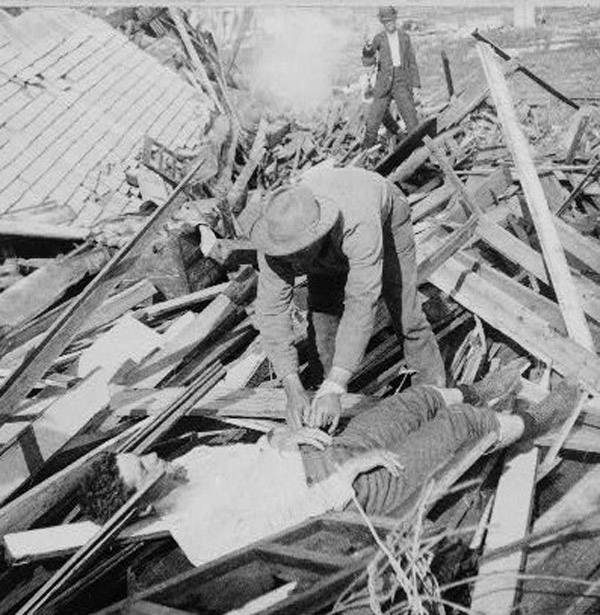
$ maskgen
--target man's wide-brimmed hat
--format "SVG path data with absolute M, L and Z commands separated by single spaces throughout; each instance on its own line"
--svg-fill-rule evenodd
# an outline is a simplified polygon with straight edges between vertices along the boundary
M 397 13 L 396 9 L 392 6 L 383 6 L 378 9 L 378 17 L 381 22 L 392 21 L 397 19 Z
M 250 231 L 250 239 L 257 249 L 270 256 L 282 256 L 296 253 L 309 247 L 327 234 L 335 224 L 339 216 L 339 209 L 328 199 L 317 198 L 307 186 L 300 184 L 278 189 L 271 194 L 264 204 L 260 215 Z

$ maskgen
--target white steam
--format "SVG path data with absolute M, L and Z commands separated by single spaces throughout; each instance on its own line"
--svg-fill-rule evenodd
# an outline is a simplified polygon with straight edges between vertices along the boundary
M 325 10 L 294 8 L 257 9 L 257 25 L 260 32 L 255 38 L 256 54 L 255 60 L 249 70 L 250 86 L 254 95 L 280 110 L 287 109 L 299 112 L 312 112 L 331 96 L 332 87 L 340 78 L 339 69 L 346 55 L 360 53 L 358 48 L 354 49 L 352 43 L 356 36 L 349 27 L 336 17 L 335 12 Z

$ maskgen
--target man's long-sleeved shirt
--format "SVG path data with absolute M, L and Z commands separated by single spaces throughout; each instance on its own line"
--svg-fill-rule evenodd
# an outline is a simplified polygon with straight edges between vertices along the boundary
M 291 322 L 292 290 L 295 276 L 305 274 L 324 274 L 337 275 L 348 272 L 344 295 L 344 310 L 337 333 L 333 366 L 354 372 L 362 359 L 374 325 L 376 306 L 382 287 L 383 243 L 383 224 L 391 213 L 392 199 L 388 182 L 378 174 L 360 169 L 317 169 L 304 175 L 302 182 L 310 188 L 317 200 L 328 200 L 341 211 L 338 223 L 329 234 L 326 247 L 310 265 L 302 270 L 285 258 L 259 255 L 259 276 L 257 302 L 258 321 L 267 352 L 279 377 L 284 377 L 299 370 Z

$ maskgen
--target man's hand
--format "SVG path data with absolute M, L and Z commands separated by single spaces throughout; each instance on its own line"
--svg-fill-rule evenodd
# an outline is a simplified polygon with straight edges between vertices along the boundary
M 308 426 L 316 428 L 322 428 L 329 425 L 328 433 L 333 435 L 338 425 L 341 414 L 341 404 L 340 395 L 335 393 L 326 393 L 315 398 L 311 406 L 307 415 L 303 419 Z
M 271 445 L 281 451 L 288 450 L 292 450 L 301 444 L 311 445 L 319 450 L 323 450 L 331 444 L 332 440 L 331 436 L 320 430 L 307 427 L 303 427 L 299 429 L 291 429 L 288 427 L 281 427 L 272 431 L 269 437 L 269 441 Z
M 296 430 L 302 428 L 302 419 L 307 415 L 310 410 L 310 401 L 306 392 L 303 387 L 297 374 L 290 374 L 283 379 L 283 383 L 286 394 L 286 423 L 292 429 Z

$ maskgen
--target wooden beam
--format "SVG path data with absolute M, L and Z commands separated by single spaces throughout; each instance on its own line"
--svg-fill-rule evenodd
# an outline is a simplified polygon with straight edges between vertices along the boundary
M 503 547 L 523 538 L 528 533 L 536 481 L 536 473 L 539 451 L 535 447 L 528 451 L 517 454 L 506 461 L 496 492 L 494 504 L 488 530 L 484 553 Z M 505 556 L 492 559 L 480 565 L 478 576 L 472 592 L 471 611 L 484 615 L 506 615 L 512 612 L 519 584 L 519 573 L 523 565 L 525 555 L 523 549 L 516 549 Z
M 448 93 L 449 98 L 452 98 L 454 95 L 454 86 L 451 72 L 450 63 L 449 59 L 445 50 L 441 50 L 441 56 L 442 62 Z
M 21 495 L 0 508 L 0 537 L 10 532 L 17 532 L 26 530 L 59 502 L 67 498 L 95 460 L 105 452 L 114 452 L 120 444 L 147 423 L 147 419 L 134 425 L 81 457 L 62 470 L 30 488 Z
M 537 75 L 490 40 L 484 37 L 476 29 L 471 35 L 481 43 L 485 44 L 500 57 L 505 60 L 515 62 L 515 69 L 521 72 L 554 96 L 574 109 L 579 109 L 579 105 L 575 103 L 572 99 L 566 96 Z
M 506 81 L 489 48 L 480 43 L 478 50 L 503 128 L 506 139 L 519 172 L 521 182 L 542 248 L 545 259 L 569 334 L 577 342 L 583 347 L 589 350 L 594 349 L 592 338 L 575 287 L 571 278 L 566 259 L 550 214 L 547 201 L 529 151 L 529 145 L 519 125 Z
M 79 228 L 75 226 L 67 226 L 50 224 L 37 222 L 34 220 L 21 219 L 23 220 L 0 220 L 0 235 L 16 236 L 67 241 L 85 241 L 89 236 L 89 229 Z
M 37 316 L 58 301 L 70 287 L 78 283 L 87 275 L 95 275 L 106 263 L 109 259 L 108 251 L 101 249 L 95 249 L 90 251 L 59 258 L 23 278 L 9 287 L 0 294 L 0 326 L 17 327 Z
M 159 318 L 169 313 L 195 307 L 201 304 L 212 300 L 227 289 L 231 282 L 223 282 L 174 299 L 158 303 L 148 307 L 139 309 L 135 312 L 135 316 L 143 320 L 148 319 Z
M 498 224 L 492 222 L 488 216 L 482 216 L 478 221 L 477 233 L 484 242 L 508 259 L 533 275 L 544 284 L 550 285 L 550 280 L 541 254 L 510 233 Z M 600 286 L 580 274 L 576 270 L 572 270 L 571 275 L 582 300 L 582 304 L 585 312 L 596 321 L 600 322 Z
M 99 338 L 87 351 L 81 368 L 86 378 L 78 385 L 59 397 L 46 408 L 39 418 L 28 424 L 0 449 L 0 502 L 5 500 L 28 479 L 33 476 L 72 438 L 102 410 L 109 404 L 110 398 L 108 383 L 120 365 L 128 359 L 140 360 L 154 348 L 157 334 L 151 329 L 136 321 L 130 316 L 125 316 L 107 333 Z
M 118 534 L 125 525 L 136 516 L 138 509 L 147 501 L 149 493 L 157 484 L 164 474 L 164 469 L 159 472 L 150 475 L 136 493 L 130 497 L 86 544 L 82 547 L 66 562 L 52 576 L 18 611 L 16 615 L 30 615 L 38 612 L 70 581 L 76 577 L 92 559 L 97 556 L 100 551 L 105 548 L 111 539 Z
M 461 264 L 455 257 L 451 257 L 430 277 L 429 281 L 448 294 L 464 307 L 476 314 L 495 328 L 506 334 L 535 356 L 547 363 L 551 363 L 554 369 L 564 376 L 571 377 L 585 384 L 596 392 L 600 392 L 600 360 L 598 356 L 568 338 L 563 337 L 545 320 L 533 311 L 525 307 L 508 294 L 484 279 L 469 267 Z
M 176 7 L 169 7 L 169 13 L 176 27 L 178 33 L 189 56 L 195 75 L 203 90 L 216 106 L 220 113 L 224 114 L 225 111 L 219 99 L 204 67 L 191 40 L 189 35 L 181 13 L 181 9 Z
M 205 180 L 215 175 L 217 171 L 214 155 L 212 148 L 208 147 L 201 154 L 184 179 L 174 190 L 165 204 L 158 208 L 145 224 L 96 276 L 77 300 L 51 327 L 40 344 L 27 356 L 21 365 L 0 388 L 0 418 L 13 414 L 18 410 L 20 400 L 27 395 L 84 324 L 94 310 L 104 301 L 134 257 L 146 246 L 148 241 L 180 205 L 178 197 L 192 179 L 199 180 L 199 175 Z

